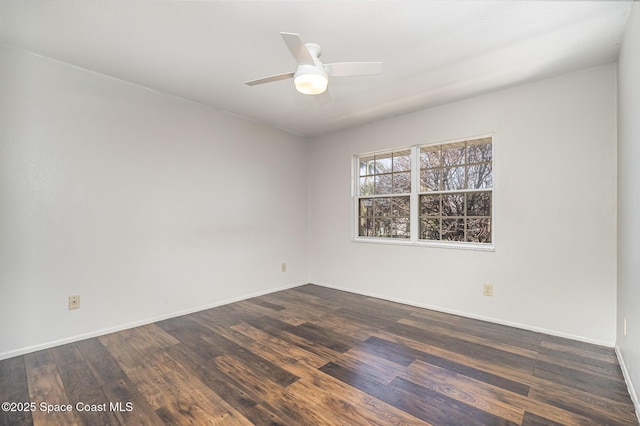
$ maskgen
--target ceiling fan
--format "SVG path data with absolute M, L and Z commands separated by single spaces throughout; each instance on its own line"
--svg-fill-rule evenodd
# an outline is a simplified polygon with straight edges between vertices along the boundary
M 325 103 L 331 101 L 327 90 L 329 78 L 336 77 L 374 75 L 382 73 L 382 62 L 342 62 L 323 64 L 319 58 L 322 52 L 319 43 L 304 43 L 298 34 L 281 32 L 281 36 L 297 63 L 297 67 L 295 72 L 284 73 L 245 82 L 249 86 L 273 82 L 293 78 L 297 92 L 308 95 L 321 95 L 316 97 L 319 103 Z

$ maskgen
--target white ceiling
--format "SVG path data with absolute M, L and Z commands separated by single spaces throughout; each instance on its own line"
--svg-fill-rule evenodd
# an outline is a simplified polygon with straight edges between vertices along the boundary
M 194 101 L 307 137 L 321 134 L 535 80 L 615 61 L 632 1 L 325 1 L 258 1 L 0 0 L 0 44 L 33 52 L 63 62 Z M 304 41 L 321 44 L 323 62 L 358 61 L 383 61 L 383 75 L 333 79 L 330 83 L 332 102 L 321 106 L 311 97 L 296 93 L 291 80 L 250 87 L 243 84 L 247 80 L 295 70 L 295 63 L 278 32 L 298 32 Z

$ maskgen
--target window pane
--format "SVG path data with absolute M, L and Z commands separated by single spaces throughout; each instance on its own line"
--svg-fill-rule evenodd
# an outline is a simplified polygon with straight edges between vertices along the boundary
M 375 176 L 375 195 L 386 194 L 392 194 L 392 175 L 390 174 Z
M 393 193 L 407 193 L 411 192 L 411 177 L 410 172 L 405 172 L 401 173 L 393 173 Z
M 420 216 L 440 216 L 440 203 L 441 195 L 422 195 L 420 198 Z
M 468 219 L 467 228 L 467 241 L 472 242 L 487 243 L 491 243 L 491 219 Z
M 492 147 L 491 143 L 473 143 L 477 141 L 470 141 L 467 150 L 467 157 L 468 155 L 467 163 L 492 162 Z M 476 142 L 482 142 L 487 139 L 481 139 Z
M 411 153 L 410 149 L 405 151 L 393 152 L 393 172 L 404 171 L 410 171 L 411 167 Z
M 489 192 L 478 192 L 474 193 L 467 193 L 467 216 L 491 216 L 491 196 Z
M 442 219 L 442 241 L 464 241 L 464 219 Z
M 398 218 L 394 219 L 395 232 L 394 237 L 397 238 L 410 238 L 410 221 L 408 217 L 404 218 Z
M 372 175 L 374 172 L 374 159 L 373 155 L 368 157 L 360 157 L 359 160 L 360 176 Z
M 410 197 L 393 197 L 391 201 L 392 207 L 392 216 L 404 216 L 409 217 L 410 213 Z
M 377 155 L 375 157 L 375 174 L 390 173 L 392 170 L 392 153 Z
M 372 217 L 373 215 L 373 199 L 362 199 L 360 200 L 359 211 L 359 216 L 362 217 Z
M 392 223 L 391 219 L 385 219 L 375 218 L 375 237 L 392 237 Z
M 359 189 L 359 194 L 362 196 L 374 195 L 374 178 L 372 177 L 362 177 L 360 178 Z
M 385 216 L 391 216 L 391 198 L 376 198 L 374 204 L 374 214 L 376 217 Z
M 359 236 L 372 237 L 374 236 L 374 220 L 372 219 L 367 219 L 363 218 L 359 220 Z
M 420 239 L 435 240 L 440 240 L 440 219 L 421 219 L 420 224 Z
M 442 170 L 443 174 L 443 190 L 456 190 L 465 189 L 465 167 L 455 167 L 453 168 L 445 168 Z
M 460 143 L 445 145 L 442 148 L 442 160 L 443 166 L 451 166 L 464 164 L 465 158 L 465 147 L 464 142 Z
M 491 163 L 486 163 L 482 164 L 468 166 L 468 189 L 475 189 L 492 188 L 492 168 Z
M 425 168 L 430 168 L 439 167 L 441 164 L 440 160 L 441 158 L 441 150 L 439 146 L 435 147 L 425 147 L 421 149 L 420 158 L 420 167 L 424 169 Z
M 441 169 L 436 169 L 434 170 L 425 170 L 421 171 L 421 192 L 436 191 L 440 191 L 441 173 Z
M 454 194 L 442 194 L 442 216 L 464 216 L 464 193 L 458 193 Z

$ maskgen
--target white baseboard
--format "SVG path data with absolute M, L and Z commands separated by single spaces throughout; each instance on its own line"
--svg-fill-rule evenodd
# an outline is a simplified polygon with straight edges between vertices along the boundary
M 312 282 L 312 284 L 325 287 L 357 294 L 369 297 L 373 297 L 389 301 L 431 310 L 489 322 L 550 335 L 607 347 L 614 348 L 615 342 L 603 341 L 569 334 L 557 331 L 509 321 L 505 321 L 500 319 L 444 308 L 437 306 L 419 303 L 413 301 L 390 297 L 370 292 L 360 291 L 352 289 L 321 282 Z
M 634 405 L 635 409 L 636 416 L 640 423 L 640 403 L 636 392 L 627 369 L 622 353 L 616 344 L 615 350 L 624 378 L 630 396 Z
M 0 353 L 0 360 L 6 359 L 28 353 L 103 335 L 136 327 L 220 306 L 300 286 L 309 282 L 296 283 L 250 294 L 209 304 L 161 315 L 82 334 L 43 343 L 6 352 Z M 375 293 L 357 291 L 352 289 L 321 282 L 311 282 L 311 284 L 390 301 L 408 305 L 461 316 L 542 333 L 584 342 L 614 348 L 614 344 L 610 342 L 604 342 L 537 327 L 468 313 L 402 299 L 389 297 Z M 634 401 L 637 411 L 637 397 Z
M 11 358 L 17 356 L 74 342 L 104 335 L 172 318 L 197 312 L 216 307 L 272 293 L 296 287 L 306 284 L 308 282 L 300 282 L 276 288 L 241 296 L 191 308 L 165 314 L 132 322 L 85 333 L 47 342 L 40 344 L 0 353 L 0 360 Z

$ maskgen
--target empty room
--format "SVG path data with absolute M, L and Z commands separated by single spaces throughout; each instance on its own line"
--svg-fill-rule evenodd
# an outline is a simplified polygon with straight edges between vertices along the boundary
M 276 1 L 0 0 L 0 425 L 152 425 L 161 424 L 300 425 L 638 425 L 640 377 L 640 173 L 640 5 L 633 1 Z

